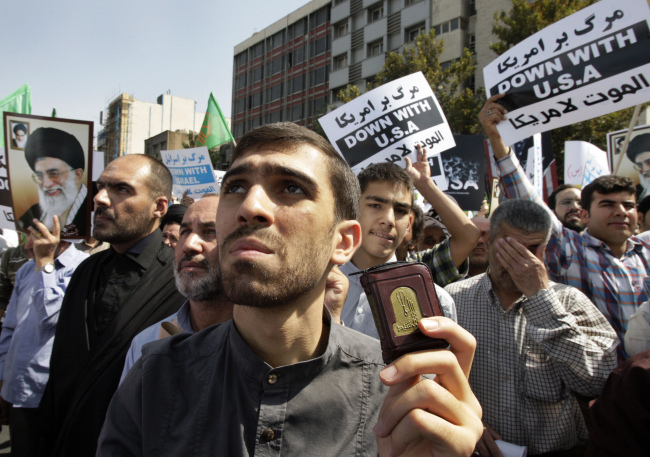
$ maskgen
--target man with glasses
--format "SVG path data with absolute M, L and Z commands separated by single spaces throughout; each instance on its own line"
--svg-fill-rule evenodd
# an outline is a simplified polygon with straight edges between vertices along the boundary
M 25 146 L 25 158 L 33 172 L 32 177 L 38 188 L 39 202 L 30 207 L 18 220 L 18 226 L 23 229 L 32 225 L 32 220 L 37 219 L 44 222 L 50 231 L 53 214 L 58 216 L 62 227 L 61 234 L 63 238 L 87 233 L 87 209 L 86 198 L 88 191 L 82 180 L 85 167 L 85 156 L 81 144 L 73 135 L 55 128 L 38 128 L 29 137 Z
M 555 189 L 549 197 L 548 204 L 549 207 L 557 217 L 564 227 L 580 233 L 586 228 L 580 214 L 581 207 L 581 192 L 579 186 L 568 184 L 563 184 Z
M 637 200 L 640 200 L 650 194 L 650 133 L 646 133 L 637 136 L 630 142 L 626 152 L 627 156 L 634 165 L 635 170 L 637 170 L 639 174 L 639 178 L 640 182 L 637 186 Z

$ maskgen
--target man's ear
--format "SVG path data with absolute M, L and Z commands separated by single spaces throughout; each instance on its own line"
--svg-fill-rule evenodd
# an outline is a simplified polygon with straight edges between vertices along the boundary
M 168 208 L 169 202 L 166 196 L 159 196 L 154 200 L 153 205 L 153 210 L 154 208 L 153 214 L 155 218 L 161 219 L 166 213 Z
M 580 216 L 582 221 L 585 226 L 588 224 L 589 220 L 589 211 L 583 208 L 581 208 L 580 211 Z
M 83 176 L 83 169 L 79 168 L 73 170 L 74 172 L 76 184 L 79 186 L 81 182 L 81 180 Z
M 361 243 L 361 228 L 359 222 L 355 220 L 344 220 L 346 221 L 339 222 L 335 230 L 333 251 L 330 261 L 332 263 L 340 266 L 350 261 L 353 255 Z

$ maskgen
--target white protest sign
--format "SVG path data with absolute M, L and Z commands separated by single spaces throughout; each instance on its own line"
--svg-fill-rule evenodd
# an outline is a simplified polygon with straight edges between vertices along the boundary
M 645 0 L 603 0 L 557 22 L 526 39 L 496 59 L 483 69 L 488 97 L 500 93 L 508 94 L 499 101 L 508 109 L 508 120 L 498 124 L 498 129 L 505 143 L 510 144 L 537 133 L 576 123 L 636 105 L 650 100 L 650 8 Z
M 590 143 L 582 141 L 567 141 L 565 144 L 565 184 L 570 184 L 579 185 L 584 187 L 600 176 L 610 174 L 607 158 L 607 153 Z
M 347 161 L 356 175 L 371 164 L 385 161 L 406 167 L 405 156 L 416 161 L 415 150 L 417 143 L 427 148 L 432 168 L 432 176 L 441 178 L 440 186 L 446 186 L 438 154 L 456 145 L 453 136 L 438 102 L 423 74 L 419 72 L 388 83 L 363 95 L 320 118 L 319 122 L 333 146 Z
M 218 192 L 208 151 L 206 147 L 165 151 L 160 151 L 163 163 L 168 167 L 172 175 L 174 186 L 174 195 L 182 195 L 186 190 L 188 196 L 196 200 L 200 199 L 203 194 Z

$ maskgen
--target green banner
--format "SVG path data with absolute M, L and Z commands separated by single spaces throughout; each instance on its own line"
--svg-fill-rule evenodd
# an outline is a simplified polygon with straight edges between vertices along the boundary
M 229 128 L 223 115 L 212 93 L 211 92 L 206 113 L 201 129 L 195 144 L 196 147 L 204 146 L 210 149 L 214 147 L 234 140 Z
M 31 114 L 31 90 L 29 84 L 25 84 L 14 92 L 0 101 L 0 119 L 1 121 L 3 112 L 10 112 L 22 114 Z M 0 122 L 0 147 L 5 147 L 4 138 L 4 122 Z

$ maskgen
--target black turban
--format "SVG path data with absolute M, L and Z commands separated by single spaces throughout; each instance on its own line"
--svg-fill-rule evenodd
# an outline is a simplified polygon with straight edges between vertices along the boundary
M 643 152 L 650 152 L 650 133 L 646 133 L 637 136 L 631 140 L 628 146 L 626 153 L 631 162 L 635 162 L 637 155 Z
M 176 204 L 168 207 L 167 213 L 163 217 L 161 220 L 160 228 L 163 229 L 165 225 L 172 223 L 176 223 L 181 225 L 184 215 L 188 207 L 184 205 L 180 204 Z
M 83 150 L 81 145 L 75 136 L 61 130 L 54 128 L 47 128 L 43 127 L 37 129 L 29 135 L 25 148 L 25 157 L 32 170 L 35 170 L 35 164 L 37 160 L 47 157 L 57 158 L 65 162 L 73 169 L 85 169 L 85 159 Z
M 26 124 L 18 123 L 13 127 L 13 131 L 15 135 L 17 132 L 18 131 L 22 131 L 26 133 L 27 133 L 27 127 L 24 125 Z

